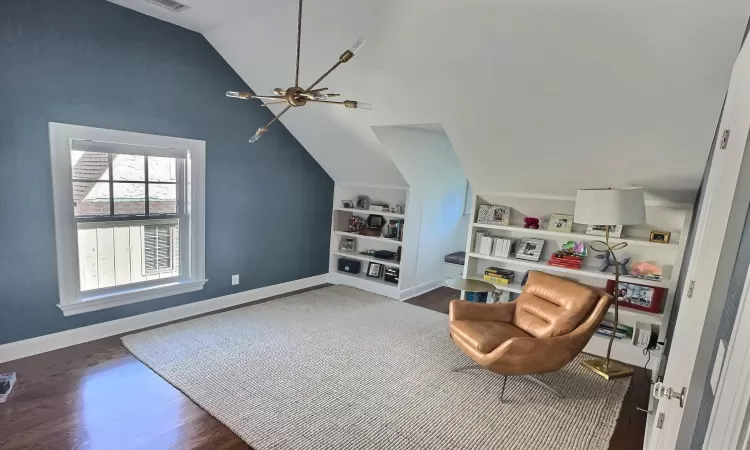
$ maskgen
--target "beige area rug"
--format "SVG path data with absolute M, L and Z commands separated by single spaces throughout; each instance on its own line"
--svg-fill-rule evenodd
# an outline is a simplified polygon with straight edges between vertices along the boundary
M 502 377 L 480 370 L 452 374 L 451 369 L 472 363 L 454 346 L 448 335 L 447 315 L 347 287 L 333 286 L 135 334 L 123 338 L 124 345 L 137 357 L 241 437 L 256 450 L 375 450 L 594 449 L 607 450 L 629 380 L 608 382 L 572 363 L 559 372 L 539 377 L 568 397 L 564 401 L 523 379 L 509 378 L 505 404 L 499 402 Z

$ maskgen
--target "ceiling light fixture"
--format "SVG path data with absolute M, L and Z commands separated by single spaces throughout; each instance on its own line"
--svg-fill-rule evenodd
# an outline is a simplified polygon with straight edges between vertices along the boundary
M 327 100 L 340 94 L 326 93 L 328 88 L 314 88 L 340 65 L 349 61 L 364 44 L 365 40 L 361 38 L 349 49 L 342 54 L 334 65 L 306 89 L 300 88 L 299 82 L 300 64 L 301 31 L 302 23 L 302 6 L 303 0 L 299 0 L 298 28 L 297 39 L 295 85 L 287 89 L 275 88 L 272 95 L 255 95 L 250 92 L 242 92 L 230 91 L 226 92 L 226 96 L 245 100 L 254 99 L 269 100 L 268 104 L 261 105 L 265 107 L 272 104 L 288 103 L 288 106 L 284 109 L 270 122 L 266 126 L 259 128 L 248 142 L 255 143 L 263 134 L 267 132 L 269 127 L 291 108 L 305 106 L 308 102 L 319 103 L 325 103 L 335 105 L 342 105 L 347 108 L 360 109 L 374 109 L 372 104 L 350 100 L 342 101 Z

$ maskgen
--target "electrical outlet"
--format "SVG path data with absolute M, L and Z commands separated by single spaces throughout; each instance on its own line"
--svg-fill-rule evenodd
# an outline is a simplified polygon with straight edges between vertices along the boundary
M 239 283 L 239 274 L 236 274 L 232 276 L 232 285 L 238 285 Z

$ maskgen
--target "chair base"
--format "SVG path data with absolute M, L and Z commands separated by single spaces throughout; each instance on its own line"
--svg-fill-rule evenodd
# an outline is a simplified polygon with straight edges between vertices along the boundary
M 614 361 L 603 358 L 594 358 L 582 361 L 581 365 L 601 376 L 607 380 L 610 380 L 629 376 L 633 374 L 633 369 L 630 367 Z
M 565 399 L 564 395 L 557 390 L 546 383 L 537 378 L 530 375 L 520 375 L 517 377 L 524 379 L 533 383 L 541 387 L 554 394 L 561 399 Z M 451 372 L 459 372 L 470 369 L 479 368 L 485 370 L 481 365 L 475 364 L 464 366 L 451 370 Z M 500 400 L 503 404 L 505 402 L 504 395 L 508 376 L 503 375 L 503 383 L 501 391 Z

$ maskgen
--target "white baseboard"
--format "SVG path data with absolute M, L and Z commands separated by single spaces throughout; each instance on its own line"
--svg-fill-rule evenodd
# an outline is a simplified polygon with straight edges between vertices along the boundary
M 440 287 L 445 283 L 443 278 L 436 280 L 432 280 L 410 288 L 405 289 L 400 292 L 400 300 L 404 301 L 416 296 L 429 292 Z
M 69 330 L 6 344 L 0 346 L 0 363 L 51 351 L 107 337 L 154 326 L 252 302 L 279 295 L 328 283 L 328 274 L 320 275 L 241 292 L 147 313 Z

